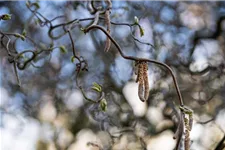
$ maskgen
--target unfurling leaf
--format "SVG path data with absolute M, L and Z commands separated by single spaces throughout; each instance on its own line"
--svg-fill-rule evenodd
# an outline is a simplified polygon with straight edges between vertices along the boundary
M 105 112 L 106 110 L 107 112 L 107 103 L 106 99 L 103 98 L 100 102 L 100 106 L 101 110 Z
M 102 90 L 102 89 L 101 85 L 100 85 L 95 82 L 94 81 L 92 88 L 94 90 L 98 92 L 101 92 Z
M 67 51 L 65 47 L 65 45 L 64 47 L 63 45 L 59 47 L 62 54 L 63 52 L 63 54 L 67 53 Z

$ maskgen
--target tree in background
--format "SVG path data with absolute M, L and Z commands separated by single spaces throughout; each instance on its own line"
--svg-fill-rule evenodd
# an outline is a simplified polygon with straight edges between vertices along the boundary
M 114 1 L 107 0 L 103 1 L 64 1 L 58 2 L 54 1 L 26 2 L 0 2 L 1 64 L 1 130 L 3 137 L 4 149 L 9 149 L 13 147 L 24 149 L 113 149 L 117 150 L 129 149 L 133 150 L 142 149 L 212 149 L 219 150 L 224 148 L 225 132 L 224 125 L 225 84 L 224 29 L 224 2 L 188 2 Z M 9 144 L 14 140 L 19 141 L 14 145 Z

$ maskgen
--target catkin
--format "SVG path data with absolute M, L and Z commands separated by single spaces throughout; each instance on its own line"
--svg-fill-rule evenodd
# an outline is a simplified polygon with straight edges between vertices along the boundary
M 185 150 L 190 150 L 190 135 L 188 134 L 190 134 L 188 129 L 186 129 L 185 132 Z
M 190 150 L 190 126 L 189 125 L 190 121 L 189 123 L 190 120 L 185 117 L 185 121 L 184 119 L 185 125 L 185 129 L 186 127 L 185 132 L 185 141 L 184 139 L 185 150 Z
M 138 91 L 138 95 L 140 99 L 140 100 L 144 102 L 145 101 L 144 92 L 144 85 L 142 81 L 140 84 L 139 82 Z
M 145 93 L 144 94 L 145 100 L 148 100 L 149 94 L 149 90 L 148 75 L 148 66 L 147 62 L 143 62 L 143 74 L 144 82 L 145 86 L 144 84 L 145 88 Z
M 148 75 L 148 66 L 147 62 L 136 62 L 135 67 L 135 74 L 137 75 L 136 82 L 140 83 L 139 84 L 138 89 L 138 95 L 141 101 L 145 101 L 148 100 L 149 94 L 149 90 Z
M 189 114 L 189 130 L 191 131 L 192 130 L 193 122 L 193 115 L 191 114 Z

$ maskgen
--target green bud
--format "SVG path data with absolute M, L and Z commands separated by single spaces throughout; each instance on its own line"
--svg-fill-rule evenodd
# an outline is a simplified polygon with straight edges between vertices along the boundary
M 11 14 L 5 14 L 1 16 L 1 19 L 4 20 L 10 20 L 11 18 Z
M 141 37 L 144 36 L 144 29 L 140 26 L 139 25 L 140 35 Z
M 101 110 L 105 112 L 106 110 L 107 112 L 107 103 L 106 99 L 103 98 L 100 102 L 100 106 Z
M 139 19 L 136 15 L 134 18 L 134 22 L 135 24 L 139 24 Z
M 73 63 L 75 61 L 75 57 L 73 56 L 71 56 L 71 62 Z
M 59 47 L 62 54 L 63 52 L 63 54 L 67 53 L 67 50 L 66 49 L 63 45 Z

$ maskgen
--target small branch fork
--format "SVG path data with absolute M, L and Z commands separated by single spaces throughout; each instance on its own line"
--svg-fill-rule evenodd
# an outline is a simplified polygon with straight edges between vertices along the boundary
M 55 40 L 60 38 L 66 34 L 69 36 L 72 46 L 73 58 L 77 60 L 76 67 L 76 85 L 81 91 L 85 99 L 93 103 L 99 103 L 104 96 L 104 92 L 101 92 L 100 99 L 96 101 L 88 98 L 85 93 L 82 87 L 79 83 L 78 78 L 81 71 L 88 71 L 88 64 L 86 60 L 81 56 L 77 56 L 75 49 L 75 45 L 72 37 L 71 30 L 79 24 L 79 22 L 84 21 L 93 20 L 92 24 L 86 28 L 82 29 L 85 34 L 95 29 L 100 30 L 107 36 L 105 50 L 105 52 L 109 51 L 112 42 L 115 46 L 122 57 L 125 59 L 133 61 L 140 63 L 153 63 L 163 67 L 167 69 L 172 77 L 173 81 L 179 101 L 180 109 L 181 113 L 180 114 L 180 118 L 178 127 L 174 137 L 178 139 L 177 142 L 176 150 L 178 150 L 181 144 L 182 140 L 182 136 L 185 135 L 185 150 L 190 150 L 190 143 L 189 134 L 191 130 L 193 120 L 192 117 L 192 111 L 184 106 L 184 103 L 182 97 L 175 75 L 173 71 L 167 64 L 151 59 L 140 58 L 132 56 L 128 56 L 124 54 L 120 46 L 110 34 L 110 24 L 117 25 L 122 25 L 129 26 L 131 30 L 133 25 L 140 25 L 136 23 L 132 24 L 122 23 L 115 23 L 110 20 L 110 13 L 112 8 L 112 4 L 110 0 L 104 0 L 107 5 L 105 9 L 100 6 L 96 7 L 94 1 L 88 2 L 88 7 L 91 11 L 90 12 L 95 15 L 95 17 L 89 18 L 79 19 L 75 19 L 68 22 L 55 25 L 52 24 L 52 21 L 63 17 L 65 16 L 59 16 L 50 20 L 46 18 L 40 13 L 36 10 L 38 9 L 35 5 L 35 9 L 31 9 L 34 5 L 28 1 L 27 5 L 28 9 L 38 18 L 40 26 L 48 26 L 49 28 L 48 34 L 51 39 Z M 18 54 L 17 51 L 13 54 L 9 49 L 10 40 L 9 36 L 18 36 L 14 34 L 8 33 L 4 33 L 0 30 L 0 35 L 2 35 L 1 39 L 1 43 L 4 47 L 8 53 L 10 63 L 13 63 L 16 76 L 19 84 L 20 84 L 19 78 L 18 76 L 17 69 L 24 70 L 26 66 L 34 60 L 36 56 L 44 51 L 52 51 L 53 49 L 59 47 L 51 47 L 45 50 L 35 51 L 30 50 L 26 50 Z M 18 60 L 20 56 L 25 53 L 31 53 L 32 55 L 30 58 L 22 63 Z M 62 26 L 64 33 L 57 36 L 53 35 L 53 30 Z M 97 24 L 100 19 L 104 19 L 106 24 L 107 30 Z M 140 43 L 149 45 L 155 47 L 148 43 L 144 43 L 140 41 L 132 35 L 133 39 Z M 28 39 L 37 47 L 38 43 L 37 45 L 30 37 L 24 36 Z M 145 92 L 143 100 L 147 100 L 149 94 Z M 5 45 L 2 38 L 8 39 Z M 100 17 L 101 13 L 105 15 L 105 17 Z M 143 82 L 141 80 L 141 86 L 143 86 Z M 147 84 L 144 86 L 148 90 Z M 19 36 L 22 40 L 23 37 Z M 190 117 L 185 117 L 188 115 Z

